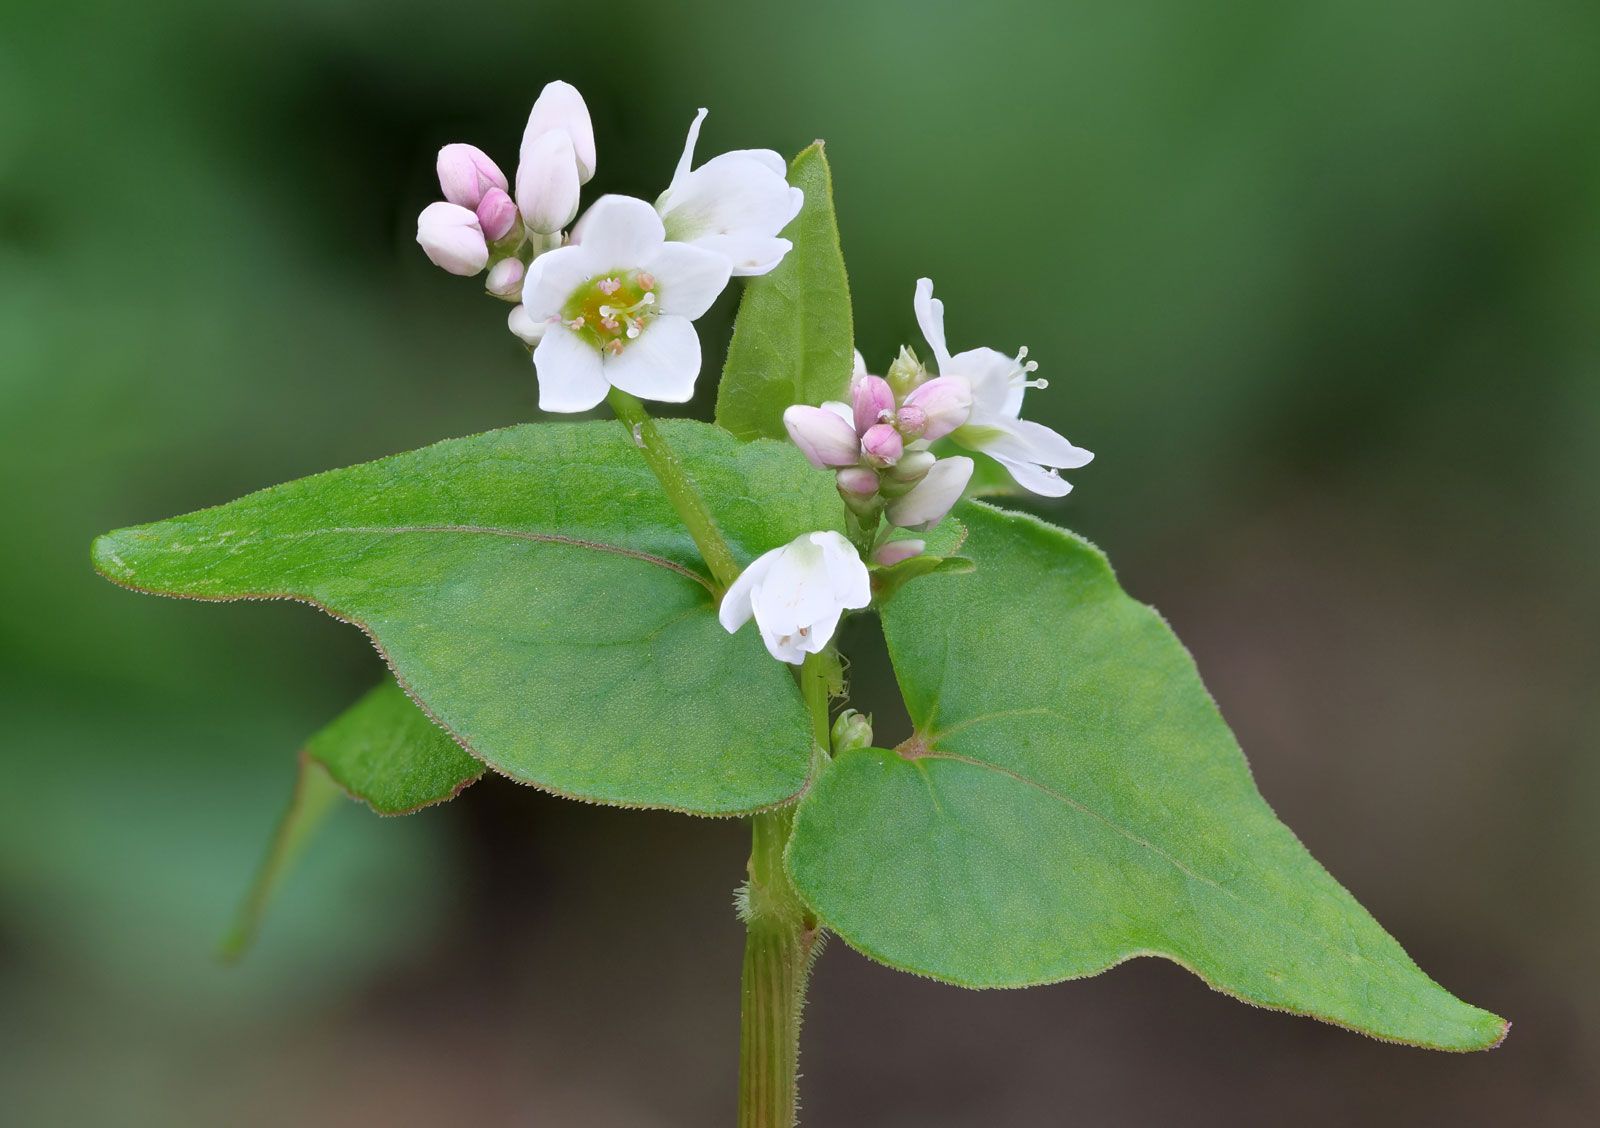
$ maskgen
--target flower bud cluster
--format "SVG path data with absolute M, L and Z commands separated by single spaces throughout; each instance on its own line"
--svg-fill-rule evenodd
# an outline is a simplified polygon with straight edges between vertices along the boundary
M 790 437 L 814 466 L 834 470 L 840 495 L 856 517 L 875 523 L 881 513 L 892 525 L 923 530 L 939 522 L 960 497 L 973 472 L 973 460 L 962 457 L 938 459 L 927 447 L 966 423 L 971 410 L 971 391 L 960 378 L 929 378 L 907 349 L 891 370 L 893 381 L 867 373 L 859 357 L 851 385 L 851 403 L 830 402 L 818 407 L 798 404 L 787 409 L 783 418 Z
M 556 235 L 552 245 L 560 244 L 559 232 L 577 215 L 580 186 L 594 174 L 595 158 L 594 134 L 586 105 L 577 90 L 565 82 L 552 82 L 544 88 L 532 109 L 523 138 L 514 188 L 497 163 L 478 147 L 463 143 L 447 144 L 439 152 L 435 168 L 444 200 L 426 206 L 418 218 L 417 241 L 434 265 L 460 276 L 476 276 L 488 268 L 487 293 L 509 301 L 518 302 L 528 263 Z

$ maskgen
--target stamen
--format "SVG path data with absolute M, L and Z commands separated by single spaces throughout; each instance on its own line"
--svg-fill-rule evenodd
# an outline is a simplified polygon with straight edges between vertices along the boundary
M 608 296 L 614 295 L 620 288 L 621 284 L 619 280 L 613 277 L 609 277 L 599 282 L 597 287 L 600 292 Z
M 585 319 L 581 314 L 572 320 L 566 323 L 569 328 L 575 331 L 580 330 L 585 326 Z
M 602 328 L 609 332 L 616 332 L 620 326 L 619 320 L 613 316 L 607 315 L 602 318 L 600 323 Z
M 656 281 L 651 273 L 643 271 L 639 271 L 635 276 L 636 284 L 642 289 L 646 291 L 650 291 L 654 289 L 656 285 Z
M 613 356 L 620 356 L 624 350 L 624 342 L 620 339 L 614 339 L 609 341 L 602 347 Z

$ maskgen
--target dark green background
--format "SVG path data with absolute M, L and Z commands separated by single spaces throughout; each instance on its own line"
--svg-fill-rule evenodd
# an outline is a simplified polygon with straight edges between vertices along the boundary
M 664 186 L 695 107 L 712 107 L 702 150 L 829 142 L 862 345 L 878 367 L 915 331 L 909 296 L 919 273 L 937 280 L 954 347 L 1028 345 L 1053 385 L 1029 409 L 1099 455 L 1066 502 L 1039 509 L 1106 546 L 1130 591 L 1158 605 L 1190 644 L 1280 815 L 1442 983 L 1516 1022 L 1508 1044 L 1488 1056 L 1441 1057 L 1242 1007 L 1168 965 L 1143 960 L 1090 982 L 1025 992 L 967 993 L 879 970 L 837 945 L 822 960 L 806 1028 L 805 1109 L 815 1125 L 1584 1124 L 1600 1105 L 1600 829 L 1600 653 L 1600 10 L 1587 0 L 1055 3 L 382 4 L 372 0 L 111 4 L 13 0 L 0 15 L 0 687 L 7 785 L 0 792 L 0 1093 L 16 1124 L 708 1125 L 731 1116 L 740 935 L 729 904 L 745 851 L 737 824 L 596 810 L 491 781 L 445 809 L 385 822 L 350 807 L 318 842 L 243 969 L 219 969 L 210 955 L 288 791 L 296 743 L 379 677 L 360 636 L 301 607 L 197 605 L 132 597 L 92 576 L 86 550 L 93 533 L 222 501 L 261 485 L 534 416 L 533 375 L 494 302 L 429 266 L 411 240 L 439 144 L 471 139 L 511 166 L 527 105 L 549 78 L 577 82 L 595 115 L 600 170 L 593 187 L 652 196 Z M 702 329 L 719 357 L 733 304 L 725 298 Z

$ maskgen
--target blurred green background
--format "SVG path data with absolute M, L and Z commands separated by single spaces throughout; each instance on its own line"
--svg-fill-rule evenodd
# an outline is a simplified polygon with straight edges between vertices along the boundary
M 143 600 L 96 579 L 86 561 L 92 534 L 217 503 L 263 485 L 535 416 L 533 372 L 495 302 L 429 266 L 411 239 L 441 143 L 470 139 L 513 168 L 523 116 L 547 79 L 573 80 L 590 100 L 601 153 L 594 188 L 653 196 L 665 185 L 695 107 L 711 107 L 701 152 L 828 140 L 863 349 L 879 367 L 913 333 L 912 280 L 929 273 L 947 304 L 952 345 L 1029 346 L 1053 385 L 1029 409 L 1099 455 L 1066 502 L 1038 508 L 1106 546 L 1130 590 L 1160 607 L 1194 650 L 1270 801 L 1328 866 L 1446 986 L 1516 1022 L 1492 1055 L 1436 1056 L 1229 1002 L 1169 964 L 1140 960 L 1095 980 L 1026 992 L 969 993 L 888 972 L 835 944 L 820 963 L 807 1022 L 804 1107 L 814 1125 L 1593 1124 L 1600 1109 L 1600 693 L 1600 10 L 1590 0 L 1225 2 L 421 4 L 350 0 L 127 4 L 10 0 L 0 16 L 0 689 L 8 783 L 0 793 L 0 1104 L 15 1125 L 713 1125 L 732 1115 L 740 932 L 729 905 L 746 844 L 739 825 L 601 810 L 491 780 L 448 807 L 389 821 L 349 806 L 312 848 L 243 968 L 222 969 L 212 954 L 290 788 L 296 744 L 380 675 L 360 636 L 304 608 Z M 712 362 L 725 345 L 731 294 L 704 325 Z

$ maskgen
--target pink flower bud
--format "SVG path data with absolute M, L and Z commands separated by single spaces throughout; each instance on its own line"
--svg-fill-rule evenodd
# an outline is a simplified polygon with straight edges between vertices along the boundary
M 508 187 L 508 181 L 495 162 L 479 149 L 469 144 L 454 143 L 445 146 L 439 151 L 436 167 L 441 188 L 447 201 L 467 208 L 476 208 L 490 189 L 495 187 L 504 192 Z
M 488 293 L 495 296 L 515 300 L 519 297 L 526 268 L 520 260 L 515 258 L 505 258 L 489 269 L 485 287 Z
M 873 464 L 884 467 L 893 465 L 901 456 L 904 449 L 902 437 L 891 423 L 879 423 L 868 428 L 861 439 L 860 448 L 863 455 Z
M 965 380 L 955 375 L 933 379 L 917 387 L 908 396 L 901 413 L 912 408 L 920 409 L 926 421 L 922 437 L 930 441 L 943 437 L 966 423 L 971 413 L 972 401 L 971 387 Z
M 820 469 L 824 468 L 854 466 L 860 459 L 860 442 L 853 427 L 840 416 L 826 409 L 804 405 L 794 405 L 785 410 L 783 420 L 790 437 L 812 465 Z
M 486 192 L 475 209 L 482 231 L 489 242 L 497 242 L 512 232 L 520 218 L 516 205 L 507 192 L 497 187 L 492 187 Z
M 868 375 L 855 382 L 852 388 L 853 413 L 857 432 L 864 437 L 870 428 L 882 422 L 886 413 L 892 416 L 895 409 L 894 396 L 887 382 L 880 377 Z
M 894 422 L 897 429 L 905 438 L 914 439 L 921 437 L 927 426 L 927 417 L 922 408 L 908 403 L 900 408 L 896 415 Z
M 886 515 L 892 524 L 906 528 L 926 529 L 938 524 L 960 498 L 974 471 L 974 461 L 965 457 L 952 457 L 940 460 L 912 490 L 889 504 Z
M 889 567 L 922 554 L 926 546 L 922 539 L 904 539 L 889 542 L 880 546 L 873 554 L 874 561 L 881 566 Z
M 853 467 L 840 470 L 836 476 L 837 487 L 841 493 L 859 498 L 870 498 L 878 492 L 879 479 L 876 471 L 863 467 Z
M 846 507 L 859 516 L 870 517 L 875 521 L 883 503 L 878 493 L 879 479 L 877 473 L 869 468 L 857 466 L 839 470 L 836 475 L 836 482 L 839 494 Z
M 477 275 L 486 266 L 489 252 L 476 216 L 470 209 L 450 203 L 436 202 L 425 208 L 418 218 L 417 241 L 434 264 L 454 274 L 465 276 Z

